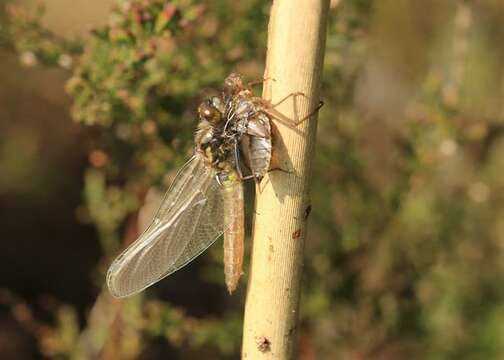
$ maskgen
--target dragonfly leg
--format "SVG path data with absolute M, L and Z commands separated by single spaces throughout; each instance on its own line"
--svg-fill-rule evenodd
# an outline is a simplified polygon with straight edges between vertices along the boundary
M 307 115 L 300 119 L 292 119 L 283 114 L 277 110 L 275 108 L 289 98 L 297 96 L 302 96 L 307 97 L 302 93 L 298 92 L 296 93 L 292 93 L 288 95 L 275 104 L 272 104 L 266 101 L 262 101 L 265 106 L 264 112 L 271 117 L 274 118 L 290 128 L 295 128 L 311 117 L 318 112 L 324 104 L 323 100 L 318 102 L 320 103 Z
M 317 106 L 307 115 L 301 119 L 298 120 L 294 122 L 294 124 L 296 127 L 314 115 L 323 107 L 324 103 L 322 100 L 320 100 Z
M 253 175 L 246 175 L 248 176 L 243 176 L 239 179 L 243 181 L 244 180 L 257 179 L 257 177 Z
M 294 92 L 289 94 L 277 102 L 273 104 L 274 103 L 271 103 L 270 107 L 274 108 L 278 106 L 284 102 L 291 97 L 303 96 L 306 97 L 306 95 L 302 92 Z
M 294 171 L 287 170 L 280 167 L 273 167 L 275 168 L 271 168 L 267 171 L 269 172 L 278 171 L 283 172 L 288 174 L 292 174 L 293 172 Z
M 267 77 L 265 78 L 253 80 L 247 83 L 247 86 L 249 89 L 256 85 L 262 84 L 263 83 L 269 80 L 273 81 L 277 81 L 275 79 L 270 77 Z

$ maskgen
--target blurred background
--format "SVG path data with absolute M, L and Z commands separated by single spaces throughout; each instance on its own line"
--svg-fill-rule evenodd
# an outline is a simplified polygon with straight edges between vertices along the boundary
M 74 0 L 16 1 L 0 0 L 0 357 L 4 359 L 235 359 L 239 357 L 246 277 L 232 298 L 224 288 L 220 242 L 189 266 L 137 296 L 121 301 L 112 299 L 104 288 L 104 275 L 112 259 L 137 236 L 148 212 L 190 153 L 198 102 L 234 69 L 249 79 L 262 78 L 270 1 L 258 0 L 173 0 Z M 300 359 L 504 359 L 504 104 L 502 97 L 504 90 L 504 4 L 497 0 L 381 0 L 332 0 L 322 95 L 326 104 L 320 112 L 312 192 L 312 205 L 306 249 L 299 338 Z M 254 189 L 247 192 L 250 215 Z

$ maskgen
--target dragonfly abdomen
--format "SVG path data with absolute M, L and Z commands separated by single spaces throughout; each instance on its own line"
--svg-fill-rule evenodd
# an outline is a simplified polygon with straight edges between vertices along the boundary
M 241 181 L 237 180 L 230 180 L 223 183 L 223 188 L 222 192 L 223 196 L 224 212 L 224 228 L 226 229 L 224 235 L 224 270 L 226 286 L 230 294 L 236 289 L 240 278 L 243 272 L 242 270 L 244 249 L 244 209 L 243 186 Z

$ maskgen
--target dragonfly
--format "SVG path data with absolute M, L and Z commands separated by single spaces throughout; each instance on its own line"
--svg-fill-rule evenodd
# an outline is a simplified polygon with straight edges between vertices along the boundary
M 244 233 L 244 206 L 243 181 L 249 179 L 260 182 L 270 168 L 272 156 L 271 118 L 281 117 L 270 103 L 254 95 L 249 84 L 245 85 L 240 74 L 232 73 L 225 79 L 223 89 L 220 95 L 207 97 L 198 107 L 199 121 L 195 135 L 195 153 L 179 171 L 162 200 L 160 207 L 150 224 L 140 236 L 114 260 L 107 273 L 107 286 L 114 297 L 127 297 L 138 293 L 185 266 L 202 253 L 224 234 L 224 275 L 227 288 L 230 294 L 234 292 L 243 273 Z

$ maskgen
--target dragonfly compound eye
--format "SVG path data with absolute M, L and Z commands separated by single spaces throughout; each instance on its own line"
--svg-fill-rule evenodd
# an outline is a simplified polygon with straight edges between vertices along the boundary
M 209 122 L 213 124 L 220 122 L 222 118 L 222 114 L 216 106 L 214 106 L 212 98 L 209 98 L 209 99 L 201 103 L 198 109 L 198 111 L 200 118 Z
M 223 114 L 226 111 L 224 102 L 220 97 L 216 96 L 213 96 L 208 99 L 209 104 Z

